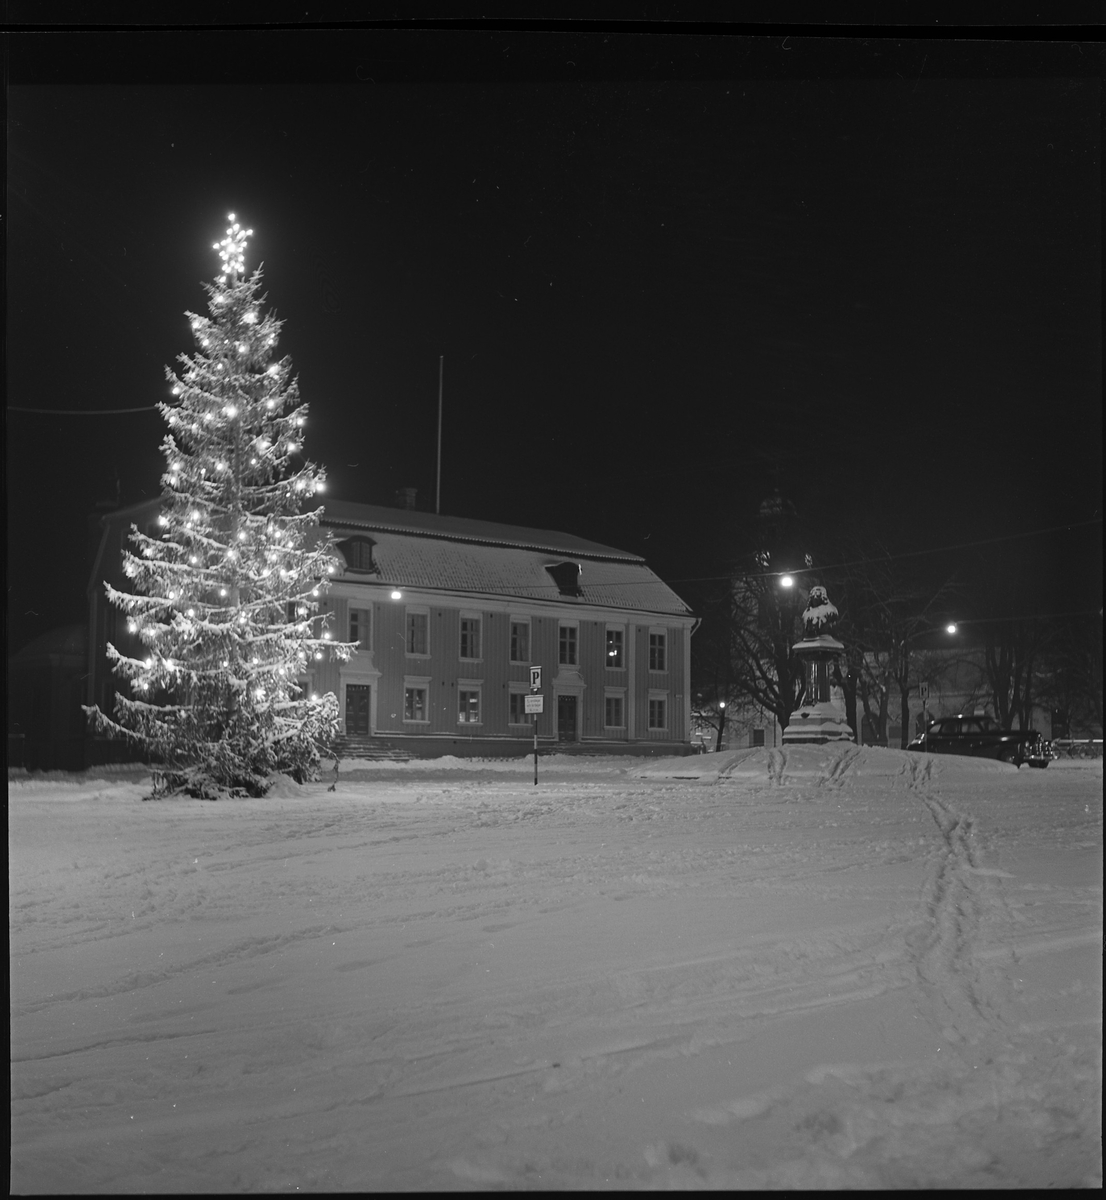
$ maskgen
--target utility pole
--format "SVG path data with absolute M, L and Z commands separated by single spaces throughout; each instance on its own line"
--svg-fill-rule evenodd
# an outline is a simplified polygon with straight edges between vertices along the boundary
M 443 392 L 444 360 L 444 355 L 439 356 L 439 382 L 438 415 L 437 460 L 436 507 L 436 514 L 440 514 L 441 453 L 442 437 L 442 414 Z

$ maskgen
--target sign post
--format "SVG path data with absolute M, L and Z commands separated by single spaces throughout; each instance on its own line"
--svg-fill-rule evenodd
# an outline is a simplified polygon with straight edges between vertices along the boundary
M 538 715 L 543 712 L 543 705 L 544 697 L 539 693 L 541 685 L 541 676 L 542 670 L 540 666 L 530 666 L 530 686 L 532 694 L 524 697 L 524 704 L 525 712 L 532 715 L 534 730 L 534 786 L 538 784 L 538 734 L 537 723 Z
M 929 690 L 929 686 L 928 682 L 920 682 L 919 687 L 919 691 L 923 706 L 923 748 L 924 752 L 928 753 L 928 714 L 927 710 Z

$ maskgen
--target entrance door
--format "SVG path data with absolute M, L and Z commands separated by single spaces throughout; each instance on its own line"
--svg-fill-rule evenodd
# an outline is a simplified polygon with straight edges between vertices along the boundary
M 369 735 L 371 686 L 367 685 L 346 684 L 346 735 Z
M 577 696 L 560 694 L 557 699 L 557 724 L 559 741 L 575 741 L 577 737 Z

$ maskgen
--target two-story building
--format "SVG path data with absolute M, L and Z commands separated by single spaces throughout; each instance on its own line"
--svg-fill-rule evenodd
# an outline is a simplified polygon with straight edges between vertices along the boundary
M 323 600 L 331 636 L 360 645 L 348 662 L 319 658 L 304 683 L 313 692 L 333 691 L 339 699 L 343 754 L 403 751 L 418 755 L 518 755 L 533 747 L 534 719 L 526 710 L 533 668 L 540 668 L 543 711 L 536 719 L 539 745 L 574 751 L 675 754 L 690 751 L 690 638 L 696 619 L 681 599 L 637 555 L 562 533 L 397 508 L 327 500 L 321 527 L 334 536 L 342 561 Z M 107 514 L 89 588 L 90 614 L 88 703 L 109 704 L 114 682 L 104 652 L 104 643 L 126 644 L 125 624 L 104 596 L 103 579 L 127 589 L 120 562 L 131 523 L 154 533 L 160 505 L 156 500 Z

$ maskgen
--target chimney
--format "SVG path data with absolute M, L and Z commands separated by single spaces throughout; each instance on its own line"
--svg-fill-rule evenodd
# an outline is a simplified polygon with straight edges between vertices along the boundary
M 408 510 L 416 510 L 417 487 L 404 487 L 397 490 L 395 494 L 397 506 Z

